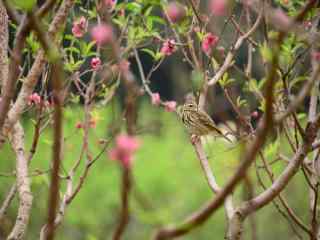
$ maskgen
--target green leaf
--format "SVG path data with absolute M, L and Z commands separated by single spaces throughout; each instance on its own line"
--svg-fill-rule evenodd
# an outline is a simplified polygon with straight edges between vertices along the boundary
M 260 104 L 258 108 L 260 111 L 265 112 L 266 104 L 265 99 L 262 99 L 261 103 L 260 101 Z
M 15 7 L 22 10 L 27 11 L 31 11 L 35 4 L 36 4 L 36 0 L 11 0 L 10 3 L 12 3 L 14 7 Z
M 144 48 L 140 50 L 148 54 L 154 59 L 156 59 L 156 55 L 152 50 L 147 48 Z
M 305 76 L 300 76 L 298 77 L 297 77 L 294 79 L 290 81 L 289 86 L 290 89 L 294 87 L 296 84 L 306 80 L 308 78 Z
M 260 50 L 262 57 L 265 62 L 271 61 L 272 57 L 272 52 L 270 48 L 268 47 L 266 41 L 264 44 L 260 46 Z
M 145 10 L 144 15 L 146 16 L 150 16 L 153 9 L 153 6 L 150 6 Z
M 97 240 L 98 238 L 91 234 L 89 234 L 86 238 L 86 240 Z
M 201 88 L 203 82 L 204 76 L 203 78 L 203 73 L 200 71 L 194 70 L 193 72 L 192 70 L 192 75 L 191 77 L 192 81 L 193 89 L 197 91 L 198 90 Z
M 305 119 L 307 117 L 306 113 L 299 113 L 297 116 L 299 120 Z
M 91 51 L 94 46 L 95 46 L 95 42 L 93 41 L 89 43 L 84 42 L 80 42 L 80 50 L 83 57 L 87 57 L 93 54 L 92 53 L 96 54 L 93 52 L 95 51 Z
M 278 138 L 273 142 L 272 142 L 266 146 L 265 151 L 264 149 L 264 154 L 266 159 L 270 159 L 274 158 L 274 156 L 278 153 L 280 145 L 280 138 Z
M 80 50 L 78 48 L 74 47 L 69 47 L 65 48 L 66 53 L 67 52 L 80 54 Z
M 147 17 L 147 20 L 149 20 L 156 23 L 163 25 L 167 24 L 166 23 L 164 19 L 157 16 L 151 16 Z
M 80 95 L 76 95 L 72 93 L 71 92 L 70 101 L 73 103 L 78 104 L 80 101 Z
M 39 42 L 35 40 L 34 34 L 32 33 L 27 37 L 26 41 L 27 45 L 31 50 L 31 51 L 33 54 L 37 52 L 39 50 L 40 46 Z
M 84 62 L 84 60 L 80 60 L 76 62 L 71 61 L 64 64 L 65 71 L 66 70 L 70 72 L 73 72 L 79 69 L 80 67 Z
M 161 58 L 165 56 L 160 52 L 157 52 L 155 56 L 155 60 L 157 61 L 161 59 Z
M 239 108 L 242 107 L 247 106 L 247 101 L 245 99 L 241 99 L 240 95 L 239 97 L 238 95 L 236 102 L 236 103 Z
M 235 79 L 231 78 L 229 78 L 229 76 L 227 72 L 223 75 L 223 77 L 219 79 L 219 82 L 220 84 L 223 88 L 227 86 L 228 85 L 229 85 L 234 82 L 235 82 Z
M 126 8 L 127 10 L 132 12 L 136 14 L 139 14 L 141 12 L 142 8 L 143 7 L 139 4 L 135 2 L 131 2 L 127 4 Z

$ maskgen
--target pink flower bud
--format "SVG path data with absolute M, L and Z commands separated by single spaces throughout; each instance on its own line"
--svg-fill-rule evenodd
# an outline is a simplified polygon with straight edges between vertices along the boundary
M 151 101 L 153 105 L 158 106 L 161 102 L 160 96 L 159 93 L 152 93 L 151 97 Z
M 175 101 L 168 101 L 164 103 L 165 107 L 165 110 L 169 112 L 174 112 L 176 109 L 176 105 L 177 105 Z
M 101 65 L 101 61 L 99 57 L 94 57 L 96 58 L 92 58 L 91 61 L 91 67 L 93 70 L 97 70 Z
M 227 2 L 227 0 L 211 0 L 210 3 L 209 8 L 213 15 L 218 16 L 222 16 L 226 14 Z
M 176 50 L 175 45 L 175 40 L 172 39 L 170 40 L 171 39 L 167 40 L 164 42 L 162 47 L 160 51 L 163 55 L 169 56 Z
M 202 42 L 202 50 L 208 55 L 210 55 L 212 51 L 212 48 L 214 48 L 218 42 L 219 40 L 219 38 L 215 35 L 211 34 L 213 33 L 209 33 L 207 34 L 206 34 Z
M 254 111 L 251 113 L 251 117 L 255 119 L 256 117 L 257 119 L 259 115 L 258 111 Z
M 79 129 L 83 128 L 83 126 L 81 122 L 77 122 L 75 125 L 76 130 L 77 129 Z
M 166 8 L 165 10 L 168 17 L 173 23 L 175 23 L 183 19 L 184 18 L 186 13 L 184 8 L 179 4 L 176 2 L 170 2 Z
M 113 30 L 111 26 L 109 25 L 103 24 L 99 24 L 101 25 L 97 25 L 91 29 L 91 36 L 94 41 L 95 41 L 97 45 L 107 44 L 113 41 L 114 36 L 113 35 Z

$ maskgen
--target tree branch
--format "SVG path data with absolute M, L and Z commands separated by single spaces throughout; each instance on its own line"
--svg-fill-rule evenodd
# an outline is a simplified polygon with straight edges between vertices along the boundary
M 24 132 L 22 127 L 20 123 L 16 123 L 14 127 L 10 141 L 16 155 L 17 161 L 16 167 L 17 177 L 17 187 L 19 195 L 19 208 L 18 213 L 15 224 L 12 230 L 7 239 L 8 240 L 19 240 L 24 238 L 29 220 L 33 197 L 31 192 L 30 185 L 30 180 L 28 174 L 28 162 L 25 156 L 24 141 Z

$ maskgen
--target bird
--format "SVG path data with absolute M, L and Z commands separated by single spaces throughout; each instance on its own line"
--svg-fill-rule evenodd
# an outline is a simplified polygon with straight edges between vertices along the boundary
M 187 102 L 177 108 L 177 112 L 188 131 L 191 135 L 192 136 L 201 137 L 199 136 L 204 136 L 209 134 L 213 134 L 217 136 L 220 136 L 224 138 L 228 141 L 232 143 L 232 142 L 233 141 L 223 134 L 221 130 L 217 127 L 215 123 L 205 111 L 201 110 L 195 101 L 187 101 Z

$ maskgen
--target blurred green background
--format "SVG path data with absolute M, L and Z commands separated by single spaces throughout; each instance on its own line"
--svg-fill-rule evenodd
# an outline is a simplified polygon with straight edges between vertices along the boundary
M 145 102 L 140 102 L 139 124 L 141 133 L 139 137 L 142 144 L 136 155 L 133 168 L 134 184 L 130 202 L 131 219 L 123 239 L 150 239 L 154 231 L 161 226 L 179 222 L 214 196 L 208 186 L 193 148 L 183 127 L 176 115 L 151 106 Z M 92 167 L 83 187 L 72 203 L 68 206 L 64 221 L 58 229 L 58 239 L 65 240 L 77 239 L 82 240 L 111 239 L 112 234 L 118 220 L 120 208 L 120 174 L 119 164 L 108 159 L 106 152 Z M 232 146 L 221 139 L 210 139 L 205 139 L 206 150 L 214 173 L 220 185 L 225 183 L 236 167 L 238 162 L 241 146 L 237 144 Z M 254 220 L 257 230 L 258 239 L 296 239 L 289 222 L 285 220 L 272 203 L 254 215 Z M 65 109 L 65 118 L 64 133 L 66 138 L 64 149 L 63 167 L 67 170 L 78 157 L 82 143 L 83 130 L 75 128 L 76 123 L 83 120 L 83 113 L 80 107 L 74 106 Z M 38 239 L 41 226 L 45 223 L 47 211 L 47 196 L 49 177 L 46 173 L 40 176 L 32 177 L 32 190 L 34 199 L 27 239 Z M 100 152 L 103 147 L 99 143 L 99 138 L 107 138 L 108 130 L 113 122 L 113 117 L 118 109 L 116 103 L 109 106 L 95 108 L 92 113 L 97 121 L 97 127 L 90 130 L 90 150 L 94 156 Z M 307 186 L 302 176 L 296 176 L 286 189 L 287 200 L 299 216 L 306 221 L 308 220 Z M 223 207 L 203 225 L 180 239 L 223 239 L 226 227 Z M 30 172 L 49 169 L 51 157 L 51 132 L 49 127 L 40 139 L 38 149 L 30 165 Z M 15 161 L 13 152 L 8 146 L 3 153 L 6 160 L 0 162 L 1 172 L 11 173 L 15 169 Z M 9 232 L 15 220 L 18 202 L 16 197 L 9 210 L 8 219 L 0 224 L 2 231 Z M 33 124 L 33 117 L 31 114 L 22 121 L 26 131 L 26 149 L 29 150 L 34 129 Z M 0 179 L 0 197 L 1 203 L 14 180 L 14 177 L 2 177 Z M 267 160 L 272 161 L 276 152 L 280 147 L 280 143 L 270 143 L 264 150 Z M 239 186 L 235 194 L 235 204 L 245 197 L 247 192 L 244 186 Z M 255 171 L 253 167 L 250 173 L 255 193 L 261 192 L 261 188 L 256 183 Z M 251 239 L 252 233 L 250 225 L 250 218 L 245 225 L 247 229 L 245 239 Z M 279 172 L 285 166 L 280 162 L 271 166 L 275 172 Z M 266 184 L 270 184 L 261 168 L 259 171 Z M 65 180 L 62 180 L 62 186 L 61 197 L 64 192 Z M 286 146 L 281 146 L 281 151 L 286 152 Z M 295 227 L 299 234 L 304 235 Z M 258 159 L 258 165 L 262 163 Z

